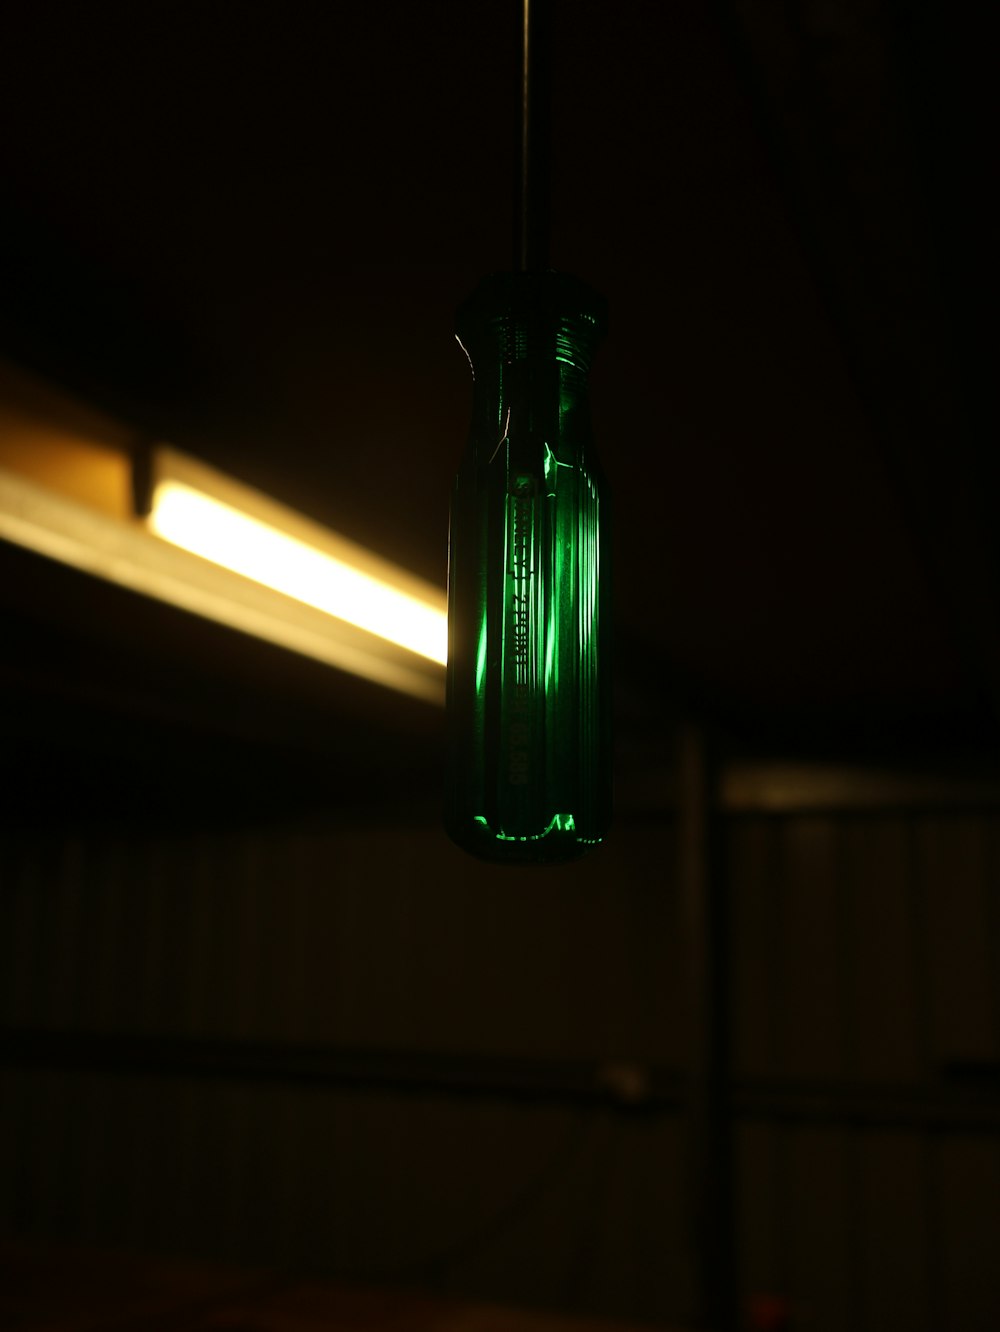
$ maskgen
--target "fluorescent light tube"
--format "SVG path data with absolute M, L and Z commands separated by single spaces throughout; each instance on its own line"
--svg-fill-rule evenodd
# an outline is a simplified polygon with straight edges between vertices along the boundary
M 163 445 L 151 451 L 137 471 L 145 523 L 130 516 L 123 502 L 127 488 L 128 455 L 120 452 L 122 500 L 100 504 L 107 467 L 85 440 L 59 436 L 58 470 L 51 476 L 35 463 L 48 457 L 45 413 L 25 425 L 17 419 L 0 443 L 0 538 L 92 575 L 426 701 L 443 705 L 447 625 L 445 591 L 203 464 Z
M 443 591 L 243 484 L 175 450 L 160 446 L 152 453 L 148 526 L 156 535 L 193 554 L 443 666 L 447 659 L 447 612 Z
M 448 656 L 446 615 L 434 607 L 338 559 L 190 487 L 177 482 L 164 482 L 157 487 L 148 523 L 155 534 L 196 555 L 444 665 Z

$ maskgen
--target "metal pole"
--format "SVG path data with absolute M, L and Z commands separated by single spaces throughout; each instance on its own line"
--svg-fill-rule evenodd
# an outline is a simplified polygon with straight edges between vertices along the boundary
M 515 187 L 515 230 L 514 247 L 515 269 L 524 272 L 545 271 L 548 267 L 549 198 L 549 157 L 551 82 L 550 75 L 551 29 L 549 0 L 523 0 L 521 40 L 522 65 L 517 173 Z
M 738 1326 L 735 1253 L 731 1107 L 728 1087 L 729 1067 L 728 998 L 725 919 L 726 897 L 719 851 L 719 827 L 709 743 L 702 727 L 689 723 L 681 728 L 678 751 L 678 879 L 681 935 L 687 960 L 688 1033 L 686 1115 L 686 1159 L 695 1295 L 694 1326 L 714 1332 L 728 1332 Z

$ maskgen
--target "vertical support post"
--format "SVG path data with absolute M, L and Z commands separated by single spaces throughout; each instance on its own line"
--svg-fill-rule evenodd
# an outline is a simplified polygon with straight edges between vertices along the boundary
M 694 1272 L 694 1325 L 717 1332 L 730 1332 L 739 1325 L 734 1230 L 733 1148 L 729 1079 L 729 1038 L 726 930 L 726 895 L 721 863 L 718 813 L 714 797 L 715 783 L 709 743 L 702 727 L 690 722 L 682 724 L 678 746 L 678 874 L 681 935 L 687 966 L 687 1061 L 685 1079 L 687 1198 Z

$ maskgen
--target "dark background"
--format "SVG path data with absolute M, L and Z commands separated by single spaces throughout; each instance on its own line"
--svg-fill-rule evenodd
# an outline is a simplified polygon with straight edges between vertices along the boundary
M 976 31 L 942 7 L 865 3 L 721 4 L 591 3 L 557 4 L 551 258 L 608 294 L 613 332 L 596 365 L 593 388 L 598 440 L 615 498 L 619 651 L 622 688 L 688 701 L 755 743 L 893 750 L 993 747 L 998 663 L 996 481 L 989 416 L 985 193 L 985 96 Z M 244 5 L 33 5 L 9 26 L 2 79 L 2 340 L 7 353 L 118 413 L 141 434 L 168 439 L 441 583 L 445 573 L 449 484 L 465 437 L 470 394 L 467 367 L 451 336 L 453 311 L 483 273 L 509 265 L 518 11 L 512 4 Z
M 789 1294 L 804 1328 L 989 1327 L 997 1309 L 985 1243 L 996 1214 L 997 927 L 995 797 L 947 785 L 995 773 L 1000 664 L 986 145 L 989 46 L 969 12 L 872 0 L 558 2 L 555 23 L 552 261 L 608 295 L 612 330 L 592 376 L 597 444 L 615 496 L 619 833 L 586 867 L 543 880 L 476 869 L 439 833 L 440 712 L 6 548 L 0 549 L 6 914 L 10 952 L 10 1228 L 423 1282 L 534 1303 L 672 1319 L 705 1314 L 684 1166 L 694 1148 L 677 1114 L 698 1043 L 677 979 L 689 961 L 675 866 L 677 722 L 693 717 L 725 764 L 793 758 L 941 777 L 936 798 L 896 784 L 866 802 L 850 782 L 823 796 L 720 798 L 724 1008 L 735 1027 L 739 1291 Z M 449 492 L 468 424 L 469 370 L 451 334 L 454 309 L 484 273 L 510 265 L 518 6 L 509 3 L 32 4 L 7 22 L 0 62 L 0 353 L 114 414 L 141 439 L 165 439 L 444 585 Z M 662 1077 L 657 1113 L 625 1123 L 591 1109 L 593 1070 L 625 1057 Z M 344 1090 L 343 1050 L 405 1050 L 418 1066 L 394 1064 L 368 1102 Z M 299 1090 L 295 1050 L 321 1051 L 323 1102 Z M 516 1109 L 518 1077 L 545 1088 L 540 1120 Z M 448 1080 L 494 1091 L 453 1103 Z M 508 1197 L 505 1182 L 527 1167 L 534 1183 Z M 955 1109 L 959 1073 L 978 1089 Z M 436 1258 L 414 1256 L 425 1228 Z

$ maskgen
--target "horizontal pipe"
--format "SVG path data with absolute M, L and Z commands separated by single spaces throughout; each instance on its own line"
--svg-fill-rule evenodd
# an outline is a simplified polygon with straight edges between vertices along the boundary
M 683 1082 L 679 1071 L 666 1065 L 630 1060 L 550 1059 L 216 1040 L 181 1037 L 152 1037 L 30 1028 L 0 1028 L 0 1065 L 130 1077 L 178 1077 L 311 1086 L 320 1090 L 372 1091 L 395 1095 L 460 1096 L 518 1102 L 541 1102 L 676 1114 L 682 1105 Z M 876 1129 L 910 1128 L 934 1133 L 1000 1134 L 1000 1082 L 992 1065 L 986 1075 L 969 1076 L 963 1068 L 927 1083 L 885 1084 L 847 1081 L 741 1077 L 732 1080 L 729 1102 L 736 1120 Z
M 70 1071 L 95 1071 L 128 1076 L 158 1076 L 272 1082 L 397 1093 L 460 1095 L 516 1100 L 671 1107 L 679 1104 L 679 1080 L 673 1072 L 623 1060 L 548 1059 L 235 1041 L 18 1028 L 0 1029 L 0 1065 L 58 1068 Z
M 721 770 L 717 793 L 718 804 L 726 814 L 891 811 L 996 808 L 1000 805 L 1000 776 L 957 772 L 943 773 L 824 763 L 785 762 L 773 759 L 757 761 L 729 761 Z
M 925 814 L 990 812 L 1000 809 L 1000 776 L 968 772 L 924 772 L 822 762 L 793 762 L 770 758 L 735 760 L 721 762 L 713 792 L 714 808 L 726 816 L 776 816 L 859 814 Z M 616 791 L 617 815 L 628 824 L 658 823 L 675 818 L 679 797 L 674 774 L 663 769 L 634 766 L 623 770 Z

